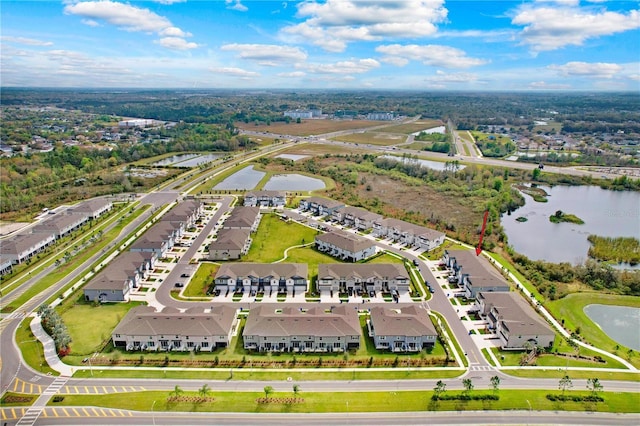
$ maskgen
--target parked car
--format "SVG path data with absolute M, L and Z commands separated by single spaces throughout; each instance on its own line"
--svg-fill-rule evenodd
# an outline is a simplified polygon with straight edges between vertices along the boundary
M 180 275 L 182 276 L 181 277 L 185 278 L 189 277 L 189 274 L 188 273 L 184 273 Z
M 414 258 L 413 263 L 415 266 L 419 266 L 419 262 L 416 258 L 415 260 Z
M 175 283 L 175 287 L 180 288 L 184 287 L 184 284 L 180 282 L 176 282 L 178 283 Z

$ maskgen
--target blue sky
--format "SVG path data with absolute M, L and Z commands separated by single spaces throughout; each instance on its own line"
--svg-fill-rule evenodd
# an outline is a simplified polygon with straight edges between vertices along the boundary
M 295 88 L 452 90 L 640 90 L 640 5 L 638 1 L 568 0 L 523 1 L 449 0 L 347 0 L 277 1 L 242 0 L 52 1 L 1 1 L 1 86 L 141 88 Z

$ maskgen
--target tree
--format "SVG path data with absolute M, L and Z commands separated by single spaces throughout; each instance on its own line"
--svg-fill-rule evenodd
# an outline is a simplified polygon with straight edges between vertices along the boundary
M 567 389 L 571 389 L 573 386 L 572 381 L 568 375 L 566 375 L 560 379 L 559 384 L 559 389 L 563 391 L 563 395 Z
M 300 391 L 300 386 L 296 384 L 294 384 L 293 387 L 293 392 L 296 397 L 297 395 Z
M 463 381 L 462 382 L 465 389 L 466 390 L 462 393 L 469 393 L 473 388 L 472 380 L 470 379 L 463 379 Z
M 271 393 L 273 393 L 274 390 L 272 386 L 265 386 L 263 390 L 264 390 L 265 396 L 267 399 Z
M 603 390 L 603 387 L 598 378 L 589 378 L 587 381 L 587 388 L 591 391 L 594 396 L 599 392 Z
M 198 391 L 199 394 L 204 398 L 206 398 L 208 394 L 209 394 L 211 390 L 208 384 L 204 384 Z
M 491 377 L 490 381 L 493 388 L 494 392 L 498 392 L 499 390 L 499 386 L 501 381 L 499 377 L 497 375 L 492 377 Z
M 171 395 L 175 396 L 176 398 L 180 396 L 183 392 L 183 391 L 179 385 L 176 385 L 171 393 Z
M 561 210 L 557 210 L 554 215 L 557 218 L 561 218 L 564 214 Z
M 439 380 L 436 384 L 436 386 L 434 389 L 434 394 L 438 397 L 443 393 L 446 391 L 446 385 L 443 381 Z
M 532 172 L 532 178 L 533 180 L 537 180 L 540 177 L 541 171 L 539 168 L 534 168 Z

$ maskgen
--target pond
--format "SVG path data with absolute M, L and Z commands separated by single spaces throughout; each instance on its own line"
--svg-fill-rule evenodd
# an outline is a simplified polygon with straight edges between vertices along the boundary
M 281 158 L 288 159 L 294 161 L 294 162 L 308 157 L 308 155 L 288 154 L 282 154 L 278 155 L 274 158 Z
M 446 130 L 445 126 L 437 126 L 439 127 L 435 127 L 427 129 L 412 133 L 412 135 L 417 136 L 421 133 L 431 134 L 436 133 L 445 134 Z
M 417 162 L 422 166 L 433 170 L 442 171 L 446 170 L 446 162 L 441 162 L 429 160 L 419 159 L 406 159 L 398 156 L 390 155 L 383 155 L 382 158 L 392 159 L 400 162 L 405 161 Z M 457 170 L 461 170 L 465 168 L 465 165 L 458 164 Z
M 279 175 L 275 175 L 271 177 L 264 187 L 265 190 L 277 190 L 300 191 L 310 191 L 324 189 L 325 185 L 322 180 L 298 174 L 283 174 Z
M 525 195 L 526 204 L 509 215 L 503 214 L 501 221 L 510 245 L 518 252 L 534 260 L 543 260 L 557 263 L 562 262 L 581 263 L 586 260 L 590 244 L 586 238 L 591 234 L 609 237 L 640 237 L 640 193 L 628 191 L 610 191 L 594 186 L 557 186 L 552 188 L 540 187 L 550 194 L 546 203 L 534 202 L 531 196 Z M 585 221 L 583 225 L 568 223 L 551 223 L 548 218 L 558 210 L 575 215 Z M 527 222 L 517 222 L 518 216 L 527 218 Z
M 264 177 L 265 173 L 254 169 L 253 167 L 245 167 L 217 184 L 213 189 L 222 190 L 249 190 L 254 188 L 258 183 Z
M 175 167 L 183 167 L 185 168 L 196 167 L 202 164 L 211 162 L 223 156 L 220 154 L 205 154 L 207 155 L 202 155 L 172 164 Z
M 638 333 L 638 326 L 640 323 L 640 308 L 611 305 L 592 304 L 584 307 L 585 314 L 593 321 L 613 340 L 629 348 L 640 351 L 640 333 Z
M 171 165 L 194 158 L 198 156 L 197 154 L 178 154 L 180 155 L 176 155 L 169 157 L 165 158 L 154 163 L 152 163 L 152 165 L 161 166 L 166 166 Z

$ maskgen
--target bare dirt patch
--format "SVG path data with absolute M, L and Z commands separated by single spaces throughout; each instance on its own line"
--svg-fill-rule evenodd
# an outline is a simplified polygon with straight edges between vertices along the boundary
M 346 135 L 338 136 L 332 139 L 334 140 L 353 143 L 358 143 L 385 146 L 393 145 L 404 142 L 406 139 L 406 135 L 400 134 L 377 132 L 364 132 L 362 133 L 357 133 Z
M 243 130 L 300 136 L 304 136 L 317 135 L 339 131 L 366 128 L 385 123 L 379 121 L 357 120 L 350 120 L 346 121 L 318 119 L 316 120 L 304 120 L 300 123 L 292 122 L 288 124 L 284 122 L 271 123 L 271 125 L 261 124 L 257 126 L 253 123 L 236 122 L 235 126 Z

